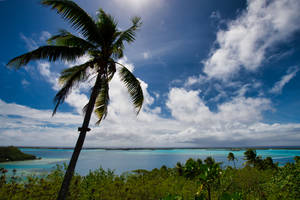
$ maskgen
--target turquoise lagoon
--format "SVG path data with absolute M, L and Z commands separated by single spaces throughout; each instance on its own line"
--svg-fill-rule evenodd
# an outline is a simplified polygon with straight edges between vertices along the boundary
M 233 163 L 227 161 L 227 154 L 232 151 L 237 159 L 236 164 L 237 167 L 241 167 L 245 161 L 243 158 L 245 150 L 233 151 L 229 149 L 165 149 L 143 150 L 116 150 L 94 149 L 84 149 L 81 153 L 76 168 L 76 172 L 82 175 L 86 175 L 90 170 L 94 170 L 100 168 L 115 170 L 115 173 L 119 174 L 137 169 L 145 169 L 150 170 L 155 168 L 159 168 L 163 165 L 170 167 L 174 167 L 177 162 L 184 162 L 189 158 L 200 159 L 204 160 L 206 157 L 211 156 L 217 161 L 223 163 L 222 166 L 232 166 Z M 72 149 L 45 149 L 25 148 L 21 148 L 22 151 L 42 158 L 40 160 L 0 163 L 0 168 L 3 167 L 9 170 L 9 174 L 11 174 L 13 169 L 17 169 L 17 175 L 25 176 L 34 173 L 38 175 L 49 172 L 55 168 L 57 164 L 62 165 L 68 163 L 73 151 Z M 296 156 L 300 156 L 300 150 L 292 149 L 264 149 L 260 150 L 257 150 L 257 154 L 263 157 L 271 156 L 275 162 L 279 162 L 279 165 L 283 165 L 288 162 L 293 162 L 293 158 Z

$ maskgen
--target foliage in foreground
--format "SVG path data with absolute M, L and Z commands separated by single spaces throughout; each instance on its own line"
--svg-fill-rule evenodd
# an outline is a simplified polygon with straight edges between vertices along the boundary
M 278 167 L 272 163 L 267 159 L 252 159 L 251 163 L 245 154 L 247 160 L 247 164 L 244 168 L 238 169 L 230 167 L 224 169 L 210 157 L 203 161 L 201 160 L 188 159 L 185 164 L 179 163 L 173 168 L 168 168 L 164 165 L 159 169 L 154 169 L 150 171 L 144 170 L 136 170 L 131 173 L 126 173 L 119 176 L 112 171 L 108 170 L 106 171 L 101 168 L 91 172 L 86 176 L 75 175 L 71 184 L 68 199 L 89 200 L 103 199 L 108 200 L 151 200 L 192 200 L 215 199 L 219 200 L 260 199 L 300 199 L 300 160 L 297 156 L 294 164 L 288 164 L 283 167 Z M 55 199 L 64 175 L 64 170 L 59 165 L 56 170 L 44 177 L 27 177 L 26 181 L 18 180 L 14 176 L 9 182 L 3 172 L 0 181 L 0 200 L 9 199 L 45 199 L 50 200 Z M 263 167 L 255 162 L 266 163 Z

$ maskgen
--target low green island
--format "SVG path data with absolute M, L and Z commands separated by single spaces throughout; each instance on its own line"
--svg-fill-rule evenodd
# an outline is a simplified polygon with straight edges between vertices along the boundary
M 0 147 L 0 162 L 18 161 L 31 160 L 37 159 L 37 157 L 36 156 L 24 153 L 21 151 L 16 147 L 12 146 L 7 146 L 9 147 Z

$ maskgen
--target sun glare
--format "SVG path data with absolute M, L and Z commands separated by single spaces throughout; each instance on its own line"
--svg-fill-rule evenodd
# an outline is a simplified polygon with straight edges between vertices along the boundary
M 151 7 L 160 5 L 162 1 L 160 0 L 114 0 L 116 3 L 124 8 L 130 9 L 135 11 L 139 11 L 151 8 Z

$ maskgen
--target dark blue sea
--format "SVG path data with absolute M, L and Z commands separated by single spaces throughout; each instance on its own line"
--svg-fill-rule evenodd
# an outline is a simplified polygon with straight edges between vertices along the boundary
M 204 160 L 207 156 L 212 156 L 216 161 L 224 163 L 221 166 L 225 167 L 229 165 L 233 167 L 233 163 L 227 161 L 227 154 L 232 151 L 237 159 L 236 164 L 237 167 L 241 167 L 245 161 L 243 158 L 245 150 L 233 151 L 229 149 L 182 149 L 132 150 L 116 150 L 94 149 L 84 149 L 81 153 L 75 171 L 81 175 L 86 175 L 90 170 L 94 170 L 100 168 L 109 169 L 114 170 L 116 174 L 121 174 L 125 172 L 129 172 L 136 169 L 145 169 L 150 170 L 155 168 L 159 168 L 163 165 L 170 167 L 174 167 L 177 162 L 184 162 L 189 158 L 200 159 Z M 54 169 L 57 164 L 61 165 L 64 163 L 68 163 L 73 151 L 72 149 L 45 149 L 21 148 L 21 151 L 43 158 L 39 160 L 1 163 L 0 168 L 3 167 L 9 170 L 10 175 L 13 169 L 17 169 L 17 175 L 25 176 L 34 173 L 38 175 L 40 174 L 47 173 Z M 265 149 L 263 150 L 256 150 L 257 154 L 263 158 L 270 156 L 281 166 L 288 162 L 294 162 L 293 158 L 296 156 L 300 156 L 300 150 L 284 149 Z

